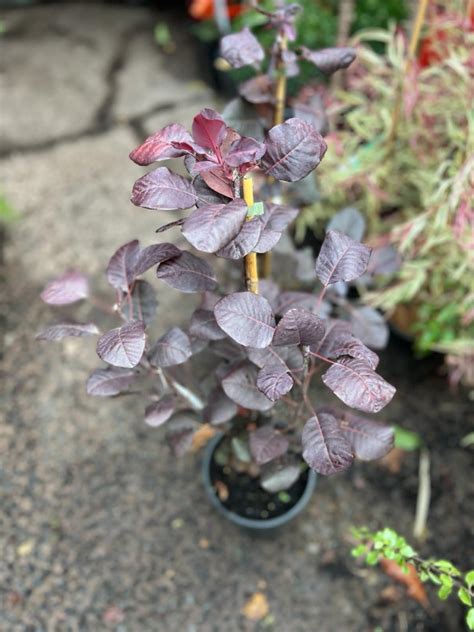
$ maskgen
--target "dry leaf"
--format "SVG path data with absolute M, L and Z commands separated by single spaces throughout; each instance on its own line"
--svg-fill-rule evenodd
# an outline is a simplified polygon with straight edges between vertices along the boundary
M 399 474 L 401 470 L 402 463 L 407 453 L 403 450 L 399 448 L 395 447 L 391 451 L 378 461 L 378 464 L 386 469 L 393 474 Z
M 407 564 L 408 572 L 404 572 L 397 562 L 382 557 L 380 564 L 383 570 L 388 576 L 406 587 L 408 596 L 416 601 L 425 608 L 428 608 L 429 604 L 428 598 L 423 584 L 419 578 L 415 567 L 411 564 Z
M 192 450 L 196 451 L 200 449 L 215 435 L 216 431 L 211 425 L 206 423 L 204 424 L 194 433 L 192 443 Z
M 228 488 L 224 482 L 217 480 L 214 484 L 215 489 L 218 497 L 221 502 L 226 502 L 229 496 L 229 492 Z
M 255 592 L 248 600 L 243 607 L 241 612 L 248 620 L 255 621 L 259 621 L 266 617 L 269 611 L 269 607 L 266 595 L 261 592 Z
M 35 542 L 32 538 L 19 545 L 16 550 L 17 554 L 21 557 L 25 557 L 29 555 L 33 550 Z
M 210 545 L 210 544 L 209 540 L 205 538 L 201 538 L 198 543 L 200 548 L 203 549 L 208 549 Z

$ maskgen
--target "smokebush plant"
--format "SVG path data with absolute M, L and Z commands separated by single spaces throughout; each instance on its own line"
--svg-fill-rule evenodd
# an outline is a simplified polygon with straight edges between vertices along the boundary
M 118 326 L 102 334 L 96 324 L 64 322 L 51 326 L 37 336 L 43 340 L 59 340 L 66 336 L 98 335 L 97 353 L 107 366 L 94 370 L 87 382 L 87 393 L 98 396 L 119 396 L 151 380 L 152 394 L 140 390 L 140 397 L 146 400 L 145 421 L 152 427 L 166 425 L 169 442 L 178 457 L 190 449 L 197 438 L 217 427 L 233 439 L 234 462 L 250 461 L 249 469 L 271 493 L 289 488 L 301 473 L 301 457 L 316 471 L 327 476 L 349 468 L 356 456 L 367 461 L 381 457 L 392 448 L 393 429 L 349 410 L 318 406 L 310 394 L 310 384 L 319 373 L 324 384 L 347 406 L 363 413 L 377 413 L 392 399 L 395 389 L 376 373 L 378 356 L 353 334 L 350 321 L 334 318 L 330 300 L 339 285 L 353 281 L 367 272 L 371 249 L 337 230 L 329 230 L 314 266 L 320 283 L 319 293 L 283 291 L 271 279 L 259 280 L 257 254 L 270 252 L 298 211 L 281 203 L 254 201 L 253 181 L 298 182 L 313 171 L 326 153 L 326 143 L 315 127 L 307 121 L 294 117 L 271 127 L 261 139 L 236 132 L 215 110 L 205 109 L 194 117 L 191 133 L 179 124 L 168 125 L 145 140 L 129 157 L 142 167 L 171 158 L 183 158 L 188 178 L 160 165 L 136 181 L 132 194 L 133 204 L 154 211 L 191 209 L 186 216 L 160 228 L 157 232 L 179 227 L 193 250 L 185 250 L 165 241 L 142 248 L 136 239 L 123 245 L 112 256 L 105 271 L 115 296 L 112 310 L 119 322 Z M 153 286 L 141 276 L 152 267 L 161 283 L 184 293 L 202 293 L 202 300 L 186 328 L 174 326 L 157 340 L 150 340 L 148 329 L 158 306 Z M 89 298 L 89 281 L 80 273 L 73 270 L 48 283 L 41 296 L 50 305 L 63 305 Z M 238 289 L 220 284 L 205 254 L 227 261 L 232 266 L 243 264 L 242 283 Z M 233 48 L 227 39 L 227 56 L 253 63 L 261 58 L 260 45 L 254 46 L 248 32 L 235 36 Z M 177 379 L 177 367 L 189 361 L 204 365 L 204 357 L 211 374 L 195 389 Z M 281 28 L 292 30 L 284 9 Z

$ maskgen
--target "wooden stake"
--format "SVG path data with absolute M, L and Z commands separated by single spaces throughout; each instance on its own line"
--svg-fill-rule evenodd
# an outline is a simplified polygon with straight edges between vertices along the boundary
M 258 295 L 259 289 L 258 269 L 257 260 L 257 254 L 253 252 L 245 256 L 244 261 L 246 286 L 248 291 Z M 247 175 L 243 179 L 243 198 L 248 207 L 250 207 L 254 204 L 253 183 L 251 176 Z M 246 221 L 251 221 L 254 219 L 250 217 Z

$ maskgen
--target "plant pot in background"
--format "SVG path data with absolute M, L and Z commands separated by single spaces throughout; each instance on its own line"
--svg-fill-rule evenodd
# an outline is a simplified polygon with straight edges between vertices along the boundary
M 217 511 L 231 522 L 241 527 L 254 531 L 261 532 L 270 531 L 286 524 L 302 512 L 307 505 L 313 493 L 317 480 L 317 474 L 309 468 L 303 472 L 299 478 L 285 493 L 292 499 L 287 504 L 279 500 L 279 493 L 274 494 L 267 492 L 261 488 L 257 480 L 241 473 L 235 473 L 235 486 L 227 478 L 225 483 L 229 491 L 229 497 L 224 503 L 217 494 L 215 484 L 225 476 L 222 471 L 222 467 L 217 464 L 214 458 L 215 452 L 224 438 L 223 434 L 218 434 L 210 440 L 205 449 L 202 467 L 202 473 L 205 490 L 210 501 Z M 268 517 L 257 517 L 261 511 L 268 512 Z

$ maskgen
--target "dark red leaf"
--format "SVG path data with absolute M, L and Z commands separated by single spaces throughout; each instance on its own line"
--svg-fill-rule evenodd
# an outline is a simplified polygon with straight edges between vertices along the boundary
M 244 201 L 240 199 L 236 199 L 226 204 L 203 206 L 196 209 L 185 221 L 182 230 L 184 236 L 195 248 L 201 251 L 209 253 L 214 253 L 235 238 L 241 229 L 247 214 L 247 206 Z
M 139 244 L 138 240 L 133 240 L 120 247 L 112 256 L 107 266 L 106 271 L 107 279 L 111 286 L 124 292 L 128 292 L 135 279 L 135 274 L 136 266 L 139 254 Z
M 142 357 L 145 347 L 146 338 L 145 333 L 145 325 L 143 321 L 132 321 L 119 328 L 113 329 L 102 335 L 98 340 L 96 350 L 99 357 L 108 363 L 114 366 L 128 368 L 132 368 L 138 365 Z
M 271 307 L 266 299 L 250 292 L 241 292 L 229 295 L 221 299 L 216 305 L 214 311 L 218 325 L 234 340 L 244 346 L 260 348 L 267 347 L 271 342 L 274 331 L 275 322 Z
M 340 69 L 347 68 L 354 60 L 356 56 L 356 52 L 354 48 L 346 47 L 338 47 L 322 49 L 317 51 L 311 50 L 303 46 L 300 50 L 303 58 L 313 64 L 322 72 L 326 74 L 331 74 Z
M 67 323 L 60 323 L 49 327 L 36 335 L 36 340 L 55 341 L 59 341 L 66 337 L 82 337 L 99 334 L 99 331 L 97 327 L 94 323 L 74 323 L 71 322 Z
M 197 197 L 198 198 L 196 203 L 197 207 L 218 204 L 223 204 L 228 202 L 228 196 L 221 195 L 209 187 L 204 180 L 201 175 L 198 175 L 194 178 L 193 183 Z
M 341 359 L 330 367 L 322 376 L 323 382 L 346 404 L 363 412 L 374 413 L 378 412 L 390 402 L 395 393 L 395 388 L 373 371 L 365 361 L 353 358 L 347 357 Z
M 192 413 L 184 412 L 175 414 L 167 425 L 167 440 L 175 456 L 179 458 L 185 455 L 191 449 L 194 435 L 199 428 L 201 426 L 194 417 Z
M 63 305 L 73 303 L 89 296 L 89 284 L 87 278 L 78 271 L 69 271 L 48 283 L 40 295 L 42 300 L 47 304 L 56 305 Z
M 400 269 L 402 261 L 400 254 L 396 251 L 394 247 L 389 245 L 387 246 L 378 247 L 374 248 L 368 265 L 367 272 L 374 275 L 388 275 L 393 274 Z
M 247 101 L 254 104 L 261 104 L 270 103 L 273 101 L 272 82 L 268 75 L 259 75 L 240 84 L 238 90 L 240 95 Z
M 136 277 L 142 274 L 152 267 L 162 262 L 176 257 L 181 254 L 181 250 L 171 243 L 165 243 L 155 244 L 146 247 L 139 252 L 136 262 L 134 273 Z
M 225 156 L 225 161 L 228 166 L 235 168 L 248 163 L 253 163 L 260 159 L 264 154 L 266 150 L 265 144 L 259 142 L 252 138 L 246 137 L 242 137 L 232 143 L 228 151 Z
M 258 217 L 254 217 L 252 220 L 244 222 L 241 229 L 234 239 L 233 239 L 222 248 L 216 251 L 215 254 L 226 259 L 237 260 L 242 258 L 254 250 L 260 237 L 263 228 L 263 224 Z
M 271 461 L 281 456 L 287 452 L 289 445 L 288 439 L 277 430 L 269 425 L 265 425 L 250 433 L 249 438 L 249 446 L 251 454 L 257 464 L 262 465 Z
M 175 411 L 175 402 L 173 397 L 169 396 L 164 396 L 162 399 L 147 406 L 145 412 L 145 423 L 152 427 L 159 427 L 167 421 Z
M 329 132 L 329 124 L 328 119 L 322 98 L 316 94 L 311 97 L 308 102 L 297 102 L 293 103 L 293 109 L 294 117 L 299 118 L 310 124 L 324 137 Z
M 141 320 L 147 325 L 155 319 L 158 303 L 155 290 L 151 284 L 143 280 L 137 280 L 134 284 L 131 294 L 126 296 L 121 306 L 121 313 L 126 320 Z
M 341 335 L 334 343 L 327 357 L 336 359 L 345 355 L 362 360 L 368 364 L 374 370 L 377 368 L 379 361 L 377 354 L 367 347 L 359 340 L 351 335 L 347 334 L 345 335 Z
M 394 446 L 394 432 L 393 427 L 365 418 L 357 416 L 347 411 L 338 411 L 334 413 L 340 425 L 342 431 L 348 439 L 357 458 L 368 461 L 381 458 L 387 454 Z
M 157 277 L 162 280 L 168 285 L 183 292 L 188 293 L 199 292 L 207 290 L 213 291 L 217 285 L 217 281 L 211 267 L 207 262 L 187 252 L 183 252 L 179 257 L 164 262 L 159 265 L 157 272 Z
M 370 257 L 371 249 L 339 232 L 330 230 L 326 235 L 316 262 L 316 272 L 318 277 L 325 286 L 341 281 L 351 281 L 363 275 L 366 269 Z
M 280 239 L 281 234 L 296 217 L 299 211 L 296 209 L 280 205 L 270 203 L 266 203 L 264 213 L 259 219 L 263 225 L 263 229 L 259 240 L 254 249 L 256 253 L 263 253 L 272 249 Z
M 261 162 L 262 166 L 266 173 L 280 180 L 292 182 L 300 180 L 310 173 L 319 163 L 324 156 L 327 146 L 322 137 L 313 126 L 297 118 L 290 118 L 285 122 L 270 129 L 266 137 L 267 150 Z
M 389 334 L 389 330 L 386 322 L 383 316 L 375 309 L 369 306 L 362 306 L 351 309 L 350 318 L 354 335 L 362 340 L 363 343 L 374 349 L 381 349 L 385 348 L 388 342 Z
M 201 146 L 212 151 L 219 156 L 219 148 L 226 132 L 227 127 L 221 116 L 216 111 L 206 108 L 193 118 L 192 132 L 194 140 Z
M 263 467 L 260 479 L 260 483 L 263 489 L 270 493 L 277 493 L 289 489 L 298 479 L 301 474 L 301 468 L 299 463 L 286 459 L 274 461 Z
M 287 367 L 285 367 L 281 365 L 265 365 L 259 372 L 257 378 L 257 388 L 263 393 L 272 401 L 276 401 L 289 392 L 293 385 L 293 379 L 288 372 Z
M 257 370 L 251 363 L 244 363 L 233 369 L 226 375 L 222 381 L 222 387 L 226 395 L 232 400 L 240 406 L 254 410 L 264 411 L 268 410 L 273 406 L 273 402 L 266 397 L 256 386 Z
M 130 156 L 131 160 L 140 165 L 145 166 L 157 161 L 172 158 L 176 158 L 185 155 L 185 151 L 181 149 L 177 149 L 171 144 L 174 142 L 183 142 L 192 144 L 193 140 L 191 136 L 183 126 L 178 124 L 172 124 L 163 128 L 154 134 L 148 137 L 141 145 L 131 152 Z
M 351 466 L 354 457 L 350 442 L 342 431 L 336 419 L 332 414 L 325 412 L 321 412 L 307 420 L 303 430 L 302 436 L 303 458 L 312 469 L 323 475 L 331 475 L 346 470 Z
M 208 405 L 203 412 L 203 417 L 205 421 L 214 425 L 218 425 L 229 421 L 236 416 L 238 409 L 236 403 L 229 398 L 224 392 L 221 387 L 218 387 L 211 392 Z
M 137 377 L 136 373 L 132 370 L 113 367 L 109 367 L 105 369 L 98 369 L 93 372 L 88 379 L 86 387 L 87 393 L 94 396 L 115 396 L 127 390 L 130 385 Z
M 243 136 L 249 136 L 258 140 L 263 140 L 263 126 L 256 108 L 251 105 L 242 99 L 238 97 L 228 103 L 223 110 L 222 115 L 227 125 L 235 130 Z
M 218 167 L 209 171 L 205 171 L 200 174 L 203 179 L 209 188 L 218 193 L 228 198 L 234 199 L 233 181 L 226 175 L 226 173 L 223 168 Z
M 263 60 L 265 56 L 264 50 L 255 36 L 251 32 L 249 28 L 245 27 L 242 31 L 225 36 L 221 39 L 220 48 L 220 54 L 233 68 L 240 68 L 244 66 L 257 64 Z
M 327 358 L 334 357 L 334 350 L 346 343 L 351 334 L 351 325 L 346 321 L 335 319 L 330 319 L 325 321 L 325 333 L 321 339 L 315 344 L 311 346 L 311 351 Z
M 332 230 L 343 234 L 358 242 L 362 240 L 365 233 L 366 225 L 365 219 L 358 209 L 353 207 L 346 207 L 335 214 L 331 219 L 327 227 L 327 231 Z
M 321 340 L 325 332 L 325 328 L 324 321 L 311 312 L 303 309 L 291 309 L 285 313 L 283 317 L 279 322 L 276 328 L 273 340 L 273 344 L 277 346 L 286 345 L 311 345 L 316 343 Z
M 186 333 L 177 327 L 173 327 L 156 341 L 149 353 L 149 360 L 152 365 L 158 367 L 165 367 L 177 365 L 184 363 L 192 354 L 191 344 L 189 338 Z
M 132 193 L 131 202 L 137 206 L 153 210 L 165 210 L 186 209 L 195 205 L 197 198 L 193 185 L 189 180 L 171 171 L 165 167 L 160 167 L 145 175 L 135 182 Z
M 221 329 L 217 323 L 214 314 L 212 310 L 203 309 L 199 309 L 194 312 L 192 317 L 189 330 L 191 334 L 199 338 L 207 340 L 219 340 L 225 338 L 225 334 Z

